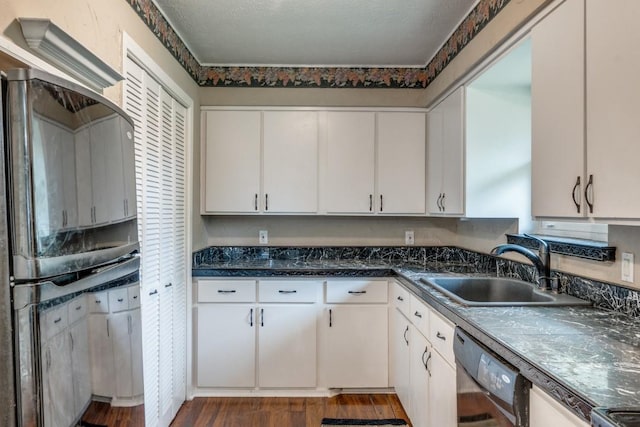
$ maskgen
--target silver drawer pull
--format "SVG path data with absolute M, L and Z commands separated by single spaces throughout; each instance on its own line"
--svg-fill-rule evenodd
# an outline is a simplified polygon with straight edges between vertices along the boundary
M 404 301 L 404 298 L 403 300 L 402 296 L 397 296 L 397 300 L 400 301 Z
M 236 290 L 219 290 L 216 292 L 223 294 L 229 294 L 236 293 Z
M 138 298 L 138 295 L 134 295 L 133 298 L 134 300 Z
M 61 317 L 54 320 L 55 325 L 56 324 L 60 322 L 62 320 Z
M 125 300 L 122 298 L 118 298 L 117 300 L 118 302 L 122 302 Z
M 292 294 L 297 293 L 297 290 L 279 290 L 278 292 L 281 294 Z
M 436 335 L 437 338 L 443 340 L 447 341 L 446 340 L 446 336 L 443 335 L 438 331 Z
M 76 311 L 81 310 L 82 306 L 77 306 L 75 309 Z
M 348 291 L 349 294 L 359 295 L 364 294 L 366 294 L 367 291 Z
M 96 305 L 97 304 L 101 304 L 101 300 L 95 300 Z
M 423 317 L 422 314 L 417 311 L 414 313 L 414 317 L 415 316 L 419 318 L 422 318 Z

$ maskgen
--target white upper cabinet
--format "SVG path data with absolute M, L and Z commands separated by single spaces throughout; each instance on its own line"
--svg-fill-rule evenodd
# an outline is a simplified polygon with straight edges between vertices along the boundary
M 463 197 L 463 170 L 464 128 L 464 90 L 462 86 L 446 98 L 429 112 L 427 124 L 428 131 L 427 146 L 427 199 L 428 213 L 434 215 L 442 214 L 459 216 L 464 214 Z
M 281 110 L 273 108 L 268 110 L 204 110 L 202 118 L 203 151 L 202 178 L 203 214 L 266 214 L 419 215 L 425 213 L 425 113 L 418 110 L 371 111 L 323 110 L 314 111 L 306 109 Z
M 264 152 L 263 157 L 264 211 L 276 213 L 316 213 L 318 208 L 318 113 L 313 111 L 273 111 L 263 113 L 264 126 L 263 133 Z
M 326 183 L 324 188 L 325 208 L 327 213 L 343 213 L 362 214 L 373 213 L 373 209 L 375 166 L 375 112 L 351 112 L 327 112 L 326 139 Z
M 385 214 L 425 214 L 425 157 L 426 143 L 425 114 L 418 112 L 379 112 L 377 116 L 377 194 L 377 212 Z
M 261 165 L 261 113 L 257 111 L 209 111 L 204 113 L 203 122 L 206 145 L 204 149 L 205 161 L 204 167 L 205 211 L 230 213 L 239 212 L 257 212 L 259 208 Z
M 585 146 L 584 87 L 585 83 L 584 66 L 585 57 L 584 44 L 584 4 L 581 0 L 563 3 L 534 27 L 531 32 L 532 54 L 531 96 L 532 116 L 532 216 L 563 217 L 579 217 L 586 215 L 586 205 L 584 201 Z
M 640 35 L 631 30 L 634 26 L 634 18 L 640 11 L 640 3 L 630 0 L 622 0 L 613 7 L 599 1 L 587 0 L 563 3 L 542 20 L 532 31 L 533 55 L 532 82 L 533 188 L 532 207 L 533 215 L 539 217 L 559 217 L 615 219 L 636 219 L 640 217 L 640 197 L 636 191 L 640 176 L 635 160 L 640 154 L 640 146 L 636 143 L 640 130 L 637 114 L 640 108 L 640 88 L 631 84 L 640 72 L 640 61 L 633 53 L 640 41 Z
M 586 0 L 586 87 L 587 171 L 585 177 L 587 186 L 591 182 L 590 188 L 586 188 L 589 214 L 601 218 L 640 218 L 640 194 L 637 189 L 640 182 L 640 169 L 636 163 L 640 155 L 640 145 L 638 141 L 640 134 L 640 121 L 637 116 L 640 111 L 640 87 L 636 84 L 640 70 L 640 59 L 637 54 L 640 36 L 636 30 L 637 18 L 640 14 L 640 2 L 632 0 L 621 0 L 607 6 L 607 2 Z

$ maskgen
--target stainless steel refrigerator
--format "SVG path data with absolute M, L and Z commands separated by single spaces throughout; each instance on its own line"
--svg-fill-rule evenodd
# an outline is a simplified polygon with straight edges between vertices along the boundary
M 2 143 L 0 147 L 0 164 L 3 168 L 0 178 L 0 195 L 6 202 L 0 204 L 0 299 L 0 408 L 11 408 L 0 412 L 0 426 L 56 426 L 61 423 L 50 416 L 51 412 L 67 410 L 57 396 L 45 395 L 42 378 L 51 354 L 42 354 L 40 330 L 41 315 L 45 310 L 68 301 L 84 293 L 132 284 L 138 280 L 139 257 L 134 160 L 133 122 L 120 108 L 106 99 L 84 88 L 37 70 L 9 70 L 2 82 Z M 76 423 L 78 414 L 65 414 Z

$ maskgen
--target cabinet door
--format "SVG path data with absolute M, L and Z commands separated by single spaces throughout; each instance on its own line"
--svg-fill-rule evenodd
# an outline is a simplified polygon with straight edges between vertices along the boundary
M 428 370 L 430 374 L 429 391 L 429 408 L 433 409 L 429 411 L 430 421 L 430 426 L 453 427 L 457 425 L 457 402 L 456 379 L 456 372 L 454 368 L 450 366 L 438 352 L 432 349 L 429 361 Z
M 69 339 L 69 334 L 65 331 L 54 336 L 46 343 L 43 349 L 43 388 L 43 404 L 45 415 L 45 427 L 69 426 L 75 418 L 73 388 L 73 381 L 70 374 L 72 369 Z
M 88 330 L 88 322 L 85 316 L 70 327 L 69 331 L 71 350 L 71 361 L 73 372 L 74 406 L 75 414 L 81 414 L 91 399 L 91 382 L 89 341 Z
M 393 310 L 394 321 L 391 345 L 392 347 L 391 351 L 393 356 L 393 375 L 392 384 L 394 387 L 397 395 L 407 414 L 411 414 L 410 397 L 410 345 L 412 341 L 412 330 L 410 323 L 398 309 Z
M 587 427 L 589 424 L 568 410 L 550 396 L 535 386 L 531 388 L 530 397 L 530 427 L 545 427 L 549 426 L 560 427 Z
M 327 158 L 326 162 L 325 208 L 328 213 L 372 213 L 374 208 L 373 203 L 374 192 L 375 126 L 375 112 L 327 112 Z
M 316 324 L 317 312 L 314 304 L 298 304 L 292 305 L 263 306 L 259 308 L 258 350 L 259 372 L 258 386 L 269 388 L 309 388 L 316 387 Z
M 378 196 L 376 200 L 378 213 L 401 214 L 425 214 L 425 183 L 426 119 L 424 113 L 377 113 L 377 182 Z
M 196 367 L 197 385 L 201 387 L 255 387 L 255 354 L 256 349 L 255 328 L 255 306 L 243 304 L 200 304 L 197 309 L 197 334 Z
M 424 427 L 430 426 L 429 421 L 430 412 L 429 399 L 429 386 L 432 374 L 429 370 L 431 363 L 429 359 L 432 350 L 426 338 L 412 326 L 410 349 L 411 354 L 409 363 L 410 377 L 410 406 L 411 410 L 410 417 L 413 426 Z M 446 425 L 432 424 L 432 426 L 453 427 Z
M 443 147 L 442 170 L 443 174 L 442 183 L 442 196 L 440 203 L 443 208 L 442 213 L 449 215 L 464 215 L 464 168 L 464 129 L 465 125 L 464 118 L 464 88 L 460 87 L 442 102 L 443 109 Z
M 261 169 L 261 153 L 260 149 L 261 137 L 261 113 L 254 111 L 209 111 L 204 113 L 202 119 L 206 128 L 204 134 L 205 141 L 203 154 L 205 158 L 204 169 L 204 204 L 206 212 L 238 212 L 242 213 L 257 212 L 260 206 L 259 201 Z
M 604 218 L 640 218 L 640 194 L 638 190 L 640 175 L 637 160 L 640 155 L 638 110 L 640 112 L 640 87 L 635 83 L 640 73 L 640 58 L 635 53 L 640 42 L 640 34 L 632 29 L 637 26 L 637 17 L 640 13 L 640 2 L 629 0 L 616 1 L 615 7 L 607 7 L 606 1 L 586 0 L 586 84 L 588 101 L 586 121 L 587 131 L 587 180 L 593 175 L 593 193 L 590 198 L 594 205 L 593 216 Z
M 111 329 L 108 315 L 104 314 L 91 314 L 89 317 L 89 328 L 90 332 L 89 337 L 92 394 L 104 397 L 112 397 L 114 392 L 114 363 L 112 346 L 111 341 Z
M 323 313 L 324 353 L 323 365 L 325 370 L 325 381 L 328 388 L 349 388 L 388 387 L 388 311 L 386 305 L 362 305 L 326 306 Z
M 430 215 L 437 215 L 442 213 L 440 202 L 442 191 L 443 166 L 442 162 L 444 145 L 443 140 L 443 109 L 440 104 L 427 113 L 427 181 L 426 186 L 427 210 Z
M 427 207 L 429 214 L 436 215 L 446 214 L 455 215 L 464 215 L 464 183 L 463 179 L 464 153 L 464 88 L 459 88 L 445 99 L 428 113 L 427 126 L 428 130 L 427 145 Z
M 585 81 L 584 1 L 564 2 L 534 27 L 531 32 L 532 72 L 531 76 L 532 164 L 532 213 L 534 217 L 581 217 L 586 213 L 583 194 L 586 183 L 584 179 L 585 157 L 584 108 L 585 96 L 584 89 Z M 602 85 L 602 80 L 597 80 L 604 90 L 609 91 L 609 85 Z
M 264 202 L 263 207 L 265 212 L 282 213 L 315 213 L 318 209 L 318 117 L 317 112 L 294 111 L 263 113 L 264 120 L 263 133 L 263 174 Z

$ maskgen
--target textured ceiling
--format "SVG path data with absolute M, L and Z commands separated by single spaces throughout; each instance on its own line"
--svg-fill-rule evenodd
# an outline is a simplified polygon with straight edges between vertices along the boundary
M 478 0 L 154 0 L 184 42 L 202 65 L 219 65 L 364 66 L 395 66 L 424 67 L 474 6 Z

